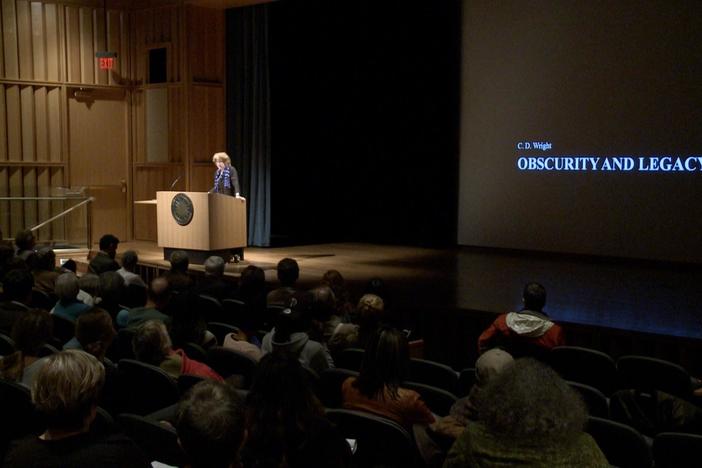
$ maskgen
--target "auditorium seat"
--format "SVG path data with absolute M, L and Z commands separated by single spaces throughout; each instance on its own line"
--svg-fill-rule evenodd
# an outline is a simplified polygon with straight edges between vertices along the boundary
M 219 345 L 223 345 L 225 336 L 230 333 L 239 333 L 240 329 L 233 325 L 227 323 L 219 322 L 207 322 L 207 330 L 211 332 L 216 338 Z
M 249 314 L 248 307 L 243 301 L 228 298 L 221 301 L 223 312 L 222 320 L 226 323 L 239 327 L 245 327 L 249 318 L 248 315 Z
M 572 346 L 560 346 L 552 349 L 547 356 L 547 362 L 566 380 L 585 384 L 596 388 L 609 397 L 617 387 L 617 371 L 615 361 L 608 355 L 599 351 L 587 348 Z
M 146 363 L 129 359 L 123 359 L 118 362 L 120 397 L 120 407 L 123 412 L 145 415 L 177 402 L 180 395 L 176 380 L 160 368 Z
M 15 352 L 15 344 L 13 340 L 8 336 L 0 333 L 0 356 L 6 356 Z
M 206 364 L 228 381 L 231 377 L 236 376 L 241 379 L 239 387 L 244 389 L 248 389 L 252 383 L 254 374 L 257 366 L 257 361 L 248 355 L 231 349 L 224 348 L 220 346 L 216 346 L 207 350 L 207 355 Z
M 568 381 L 569 386 L 575 390 L 582 398 L 588 410 L 589 415 L 602 418 L 609 418 L 609 405 L 607 397 L 597 389 L 588 385 L 583 384 L 576 382 L 572 382 Z
M 32 288 L 30 303 L 32 307 L 37 308 L 43 309 L 49 311 L 55 306 L 59 298 L 53 294 L 49 294 L 36 288 Z
M 356 371 L 360 371 L 361 366 L 364 354 L 364 350 L 359 348 L 347 348 L 339 352 L 334 354 L 334 360 L 336 367 Z
M 64 344 L 73 338 L 75 334 L 75 322 L 64 317 L 58 316 L 54 314 L 51 314 L 53 325 L 53 333 L 54 337 L 58 339 L 62 344 Z
M 358 411 L 341 409 L 328 409 L 326 413 L 329 420 L 336 425 L 344 438 L 356 440 L 357 448 L 353 456 L 353 466 L 377 466 L 403 468 L 423 467 L 424 464 L 414 442 L 413 438 L 403 427 L 388 419 L 368 413 Z
M 455 395 L 458 390 L 458 373 L 448 366 L 434 361 L 412 358 L 409 362 L 409 374 L 407 380 L 440 388 L 449 392 Z
M 172 466 L 184 466 L 185 462 L 185 456 L 177 440 L 177 435 L 175 429 L 155 421 L 150 420 L 142 416 L 134 414 L 120 414 L 117 419 L 120 426 L 126 435 L 132 439 L 142 450 L 150 461 L 157 461 Z
M 342 393 L 341 391 L 343 382 L 350 377 L 357 377 L 359 372 L 341 368 L 330 368 L 322 371 L 320 376 L 317 395 L 325 407 L 330 408 L 340 408 L 342 405 Z
M 687 399 L 692 398 L 692 381 L 688 372 L 683 367 L 668 361 L 644 356 L 631 355 L 620 357 L 617 361 L 617 370 L 621 388 L 641 390 L 647 392 L 658 390 Z
M 196 343 L 188 342 L 183 344 L 181 348 L 189 358 L 197 361 L 204 362 L 206 358 L 206 351 L 203 347 Z
M 665 432 L 657 435 L 653 442 L 653 457 L 656 468 L 696 468 L 701 465 L 700 456 L 702 453 L 702 435 L 682 433 Z
M 42 428 L 41 420 L 33 405 L 31 398 L 30 390 L 26 387 L 20 384 L 0 379 L 0 414 L 2 414 L 2 424 L 0 424 L 0 453 L 3 453 L 9 441 L 34 433 L 37 434 L 41 432 Z
M 610 464 L 620 468 L 650 468 L 652 464 L 651 449 L 643 436 L 632 427 L 611 420 L 590 416 L 587 423 L 586 430 L 594 439 Z
M 421 383 L 406 381 L 400 386 L 415 391 L 420 394 L 420 396 L 432 413 L 439 416 L 446 416 L 448 415 L 453 404 L 457 401 L 457 397 L 452 393 L 440 388 Z
M 197 306 L 200 312 L 205 318 L 206 322 L 219 322 L 223 321 L 224 315 L 224 311 L 222 305 L 216 298 L 202 294 L 197 296 Z

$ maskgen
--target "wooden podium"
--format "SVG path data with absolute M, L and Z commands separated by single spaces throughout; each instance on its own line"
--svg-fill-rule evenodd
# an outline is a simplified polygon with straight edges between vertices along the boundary
M 212 255 L 222 256 L 227 261 L 237 250 L 243 259 L 243 247 L 247 245 L 246 203 L 245 199 L 215 193 L 199 192 L 158 191 L 156 200 L 157 210 L 157 244 L 164 249 L 164 259 L 168 259 L 173 250 L 183 250 L 187 252 L 192 263 L 203 263 L 206 258 Z

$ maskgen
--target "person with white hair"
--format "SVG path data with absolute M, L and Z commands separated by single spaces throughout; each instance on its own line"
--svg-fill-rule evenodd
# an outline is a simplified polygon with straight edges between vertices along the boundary
M 225 260 L 219 256 L 210 256 L 204 261 L 205 276 L 201 278 L 195 292 L 198 294 L 206 295 L 220 300 L 231 297 L 234 289 L 233 285 L 224 280 Z
M 52 314 L 69 320 L 74 321 L 81 315 L 89 310 L 91 306 L 77 299 L 79 291 L 79 281 L 75 274 L 70 272 L 61 274 L 56 281 L 54 291 L 59 300 L 51 311 Z

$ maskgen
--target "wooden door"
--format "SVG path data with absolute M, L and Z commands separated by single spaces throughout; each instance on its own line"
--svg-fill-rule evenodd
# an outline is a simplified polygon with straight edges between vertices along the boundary
M 70 183 L 72 187 L 86 186 L 86 192 L 95 198 L 92 209 L 92 234 L 94 242 L 107 232 L 113 234 L 122 240 L 128 240 L 130 208 L 128 201 L 130 194 L 128 184 L 129 178 L 128 105 L 124 90 L 95 89 L 86 91 L 74 91 L 69 93 L 69 141 Z

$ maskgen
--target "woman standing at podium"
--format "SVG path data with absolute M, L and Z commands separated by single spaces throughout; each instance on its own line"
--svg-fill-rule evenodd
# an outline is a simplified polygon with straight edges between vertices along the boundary
M 213 155 L 212 161 L 217 167 L 214 177 L 214 185 L 211 191 L 217 193 L 239 197 L 240 190 L 237 171 L 231 164 L 231 158 L 224 152 L 218 152 Z

